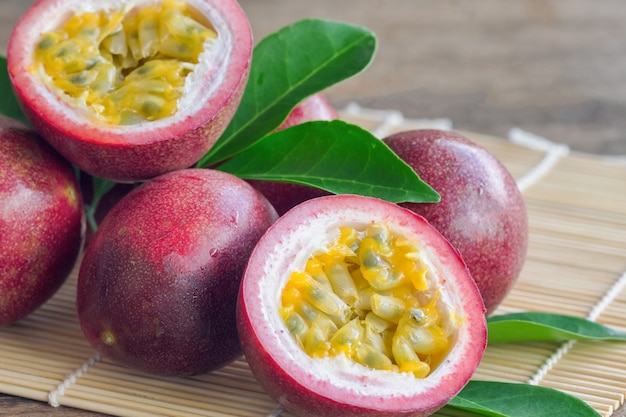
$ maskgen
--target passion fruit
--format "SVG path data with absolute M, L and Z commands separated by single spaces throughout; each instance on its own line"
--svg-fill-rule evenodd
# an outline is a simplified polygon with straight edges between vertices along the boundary
M 427 416 L 441 407 L 464 387 L 480 362 L 486 345 L 486 321 L 481 296 L 460 255 L 440 233 L 420 216 L 395 204 L 369 197 L 350 195 L 331 195 L 308 200 L 293 208 L 274 223 L 262 237 L 251 255 L 240 288 L 237 312 L 237 323 L 244 354 L 254 375 L 267 393 L 287 410 L 298 416 Z
M 266 196 L 280 216 L 296 205 L 304 201 L 329 194 L 327 191 L 314 187 L 298 184 L 281 182 L 250 180 L 249 182 L 265 196 Z M 335 109 L 322 92 L 311 95 L 296 106 L 290 113 L 278 130 L 282 130 L 292 126 L 312 121 L 328 121 L 338 119 L 339 115 Z
M 250 26 L 246 15 L 235 0 L 143 0 L 132 1 L 37 0 L 14 26 L 7 49 L 7 63 L 10 78 L 18 99 L 28 119 L 47 141 L 76 166 L 97 177 L 122 182 L 145 180 L 169 171 L 190 167 L 207 152 L 225 129 L 238 105 L 248 77 L 253 44 Z
M 383 139 L 385 143 L 416 171 L 420 177 L 441 194 L 440 203 L 405 203 L 404 206 L 424 217 L 448 239 L 461 254 L 480 290 L 489 315 L 499 306 L 517 281 L 526 258 L 528 235 L 528 222 L 525 203 L 513 177 L 503 164 L 485 148 L 456 132 L 424 129 L 400 132 Z
M 77 181 L 72 166 L 31 129 L 12 119 L 0 116 L 0 325 L 9 325 L 25 317 L 34 311 L 52 296 L 69 276 L 83 245 L 84 229 L 83 203 Z
M 87 339 L 102 355 L 128 367 L 159 375 L 194 375 L 218 369 L 241 355 L 235 320 L 235 307 L 239 285 L 247 259 L 258 239 L 277 217 L 276 212 L 262 195 L 244 181 L 232 175 L 208 169 L 186 169 L 167 173 L 146 182 L 129 192 L 108 212 L 87 247 L 79 272 L 77 287 L 77 312 L 81 327 Z

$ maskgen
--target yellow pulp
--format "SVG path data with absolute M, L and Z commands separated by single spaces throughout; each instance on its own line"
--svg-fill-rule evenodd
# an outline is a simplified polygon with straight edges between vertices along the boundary
M 73 16 L 58 29 L 42 35 L 35 49 L 34 59 L 36 66 L 54 88 L 64 93 L 77 106 L 90 109 L 98 120 L 112 124 L 132 124 L 164 118 L 176 114 L 178 98 L 182 96 L 186 76 L 193 70 L 200 54 L 204 50 L 206 41 L 218 37 L 214 30 L 198 22 L 184 0 L 164 0 L 160 3 L 129 10 L 91 12 Z
M 439 311 L 443 307 L 437 289 L 429 287 L 428 269 L 420 259 L 421 255 L 417 247 L 402 237 L 390 234 L 385 226 L 374 223 L 361 231 L 348 227 L 340 228 L 340 238 L 326 251 L 313 254 L 308 260 L 304 271 L 293 272 L 282 292 L 280 314 L 289 330 L 306 353 L 312 357 L 325 357 L 343 355 L 358 363 L 374 369 L 408 372 L 419 378 L 425 377 L 443 360 L 453 340 Z

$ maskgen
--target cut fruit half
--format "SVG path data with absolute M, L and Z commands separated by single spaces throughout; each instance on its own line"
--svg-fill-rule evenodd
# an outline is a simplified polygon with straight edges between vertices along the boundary
M 208 151 L 227 126 L 240 101 L 248 76 L 253 44 L 249 21 L 235 0 L 141 0 L 133 1 L 38 0 L 20 19 L 13 30 L 7 52 L 7 64 L 12 84 L 26 115 L 36 129 L 63 155 L 81 169 L 97 177 L 123 182 L 144 180 L 166 172 L 191 166 Z
M 472 376 L 482 357 L 486 344 L 485 309 L 479 292 L 458 252 L 423 218 L 397 205 L 370 197 L 347 195 L 334 195 L 306 201 L 286 213 L 261 238 L 249 260 L 239 293 L 238 310 L 238 328 L 244 352 L 253 373 L 270 396 L 291 412 L 300 416 L 427 416 L 441 407 L 462 389 Z

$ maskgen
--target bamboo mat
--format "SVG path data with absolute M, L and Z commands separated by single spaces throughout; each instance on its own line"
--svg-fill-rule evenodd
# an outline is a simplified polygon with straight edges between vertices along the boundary
M 527 263 L 516 286 L 496 313 L 531 310 L 570 314 L 590 319 L 625 330 L 626 300 L 626 159 L 601 157 L 571 152 L 565 147 L 514 129 L 507 140 L 470 133 L 465 133 L 496 155 L 515 176 L 527 202 L 530 224 L 530 243 Z M 258 386 L 243 359 L 211 374 L 188 378 L 159 378 L 131 371 L 97 356 L 84 339 L 75 316 L 74 301 L 76 274 L 73 274 L 57 295 L 32 315 L 12 326 L 0 328 L 0 392 L 46 402 L 53 406 L 67 406 L 119 416 L 293 416 L 281 410 Z M 490 346 L 476 374 L 475 379 L 529 383 L 557 388 L 585 400 L 603 416 L 608 417 L 623 403 L 626 388 L 626 343 L 602 342 L 532 343 Z M 341 112 L 345 120 L 361 125 L 380 137 L 397 131 L 423 127 L 453 128 L 447 119 L 422 121 L 406 119 L 395 111 L 375 111 L 350 105 Z

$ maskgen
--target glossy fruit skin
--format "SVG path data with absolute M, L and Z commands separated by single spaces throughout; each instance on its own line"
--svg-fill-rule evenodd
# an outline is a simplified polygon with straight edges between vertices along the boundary
M 306 98 L 295 107 L 290 113 L 285 121 L 281 125 L 277 130 L 283 130 L 283 129 L 310 121 L 325 120 L 327 121 L 339 119 L 339 114 L 329 101 L 325 94 L 321 92 L 318 92 Z
M 56 293 L 69 275 L 82 248 L 85 229 L 82 198 L 72 166 L 33 131 L 15 120 L 0 116 L 0 326 L 12 324 L 30 314 Z
M 317 188 L 298 184 L 264 181 L 249 181 L 251 184 L 265 195 L 275 208 L 280 216 L 293 207 L 300 203 L 313 198 L 328 195 L 328 192 Z M 326 121 L 335 120 L 339 118 L 337 111 L 330 103 L 325 95 L 321 92 L 312 95 L 305 99 L 293 109 L 287 118 L 277 130 L 282 130 L 292 126 L 311 121 Z
M 424 129 L 397 133 L 384 139 L 385 143 L 416 171 L 418 175 L 441 194 L 441 202 L 424 204 L 408 203 L 402 205 L 424 217 L 444 235 L 461 253 L 482 294 L 489 315 L 500 305 L 513 287 L 525 262 L 528 240 L 528 222 L 525 203 L 512 175 L 492 154 L 463 135 L 454 132 Z
M 237 312 L 237 324 L 245 356 L 255 377 L 270 396 L 289 412 L 302 417 L 340 416 L 345 417 L 426 417 L 448 402 L 467 383 L 481 359 L 486 346 L 485 309 L 479 292 L 458 252 L 423 218 L 395 204 L 369 197 L 349 195 L 332 195 L 309 200 L 296 206 L 272 225 L 260 240 L 249 260 L 239 293 Z M 440 367 L 428 379 L 403 381 L 391 390 L 377 378 L 317 365 L 295 342 L 275 311 L 279 308 L 276 296 L 288 278 L 289 272 L 298 268 L 323 239 L 323 234 L 339 225 L 356 223 L 382 222 L 412 237 L 419 236 L 430 254 L 436 254 L 447 285 L 453 286 L 466 315 L 457 346 Z M 317 375 L 321 367 L 325 375 Z
M 212 21 L 218 31 L 229 34 L 230 43 L 222 45 L 223 52 L 210 63 L 216 70 L 206 70 L 202 78 L 198 76 L 185 99 L 187 109 L 171 117 L 152 122 L 129 126 L 115 126 L 96 122 L 65 104 L 51 92 L 31 70 L 33 50 L 41 33 L 59 26 L 71 11 L 98 8 L 97 2 L 80 0 L 37 0 L 18 21 L 11 35 L 7 50 L 7 65 L 13 88 L 26 116 L 37 131 L 60 153 L 82 170 L 97 177 L 120 182 L 138 182 L 170 171 L 191 167 L 209 150 L 226 128 L 240 101 L 249 73 L 253 44 L 251 29 L 246 15 L 235 0 L 189 0 L 188 3 L 206 15 L 213 15 Z M 148 0 L 139 0 L 136 5 L 152 2 Z
M 164 174 L 141 185 L 126 195 L 108 212 L 87 248 L 80 268 L 77 289 L 77 310 L 81 327 L 87 339 L 101 354 L 129 367 L 157 375 L 190 375 L 203 373 L 220 368 L 241 355 L 235 322 L 235 307 L 238 288 L 247 259 L 258 239 L 278 216 L 263 196 L 242 180 L 229 174 L 207 169 L 187 169 Z

